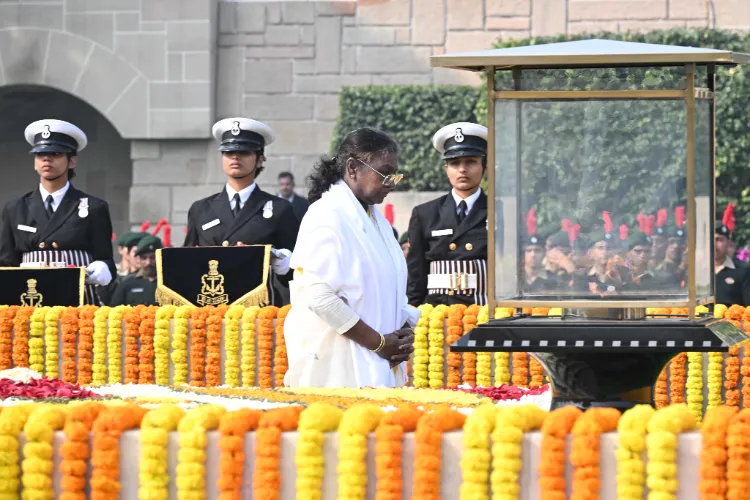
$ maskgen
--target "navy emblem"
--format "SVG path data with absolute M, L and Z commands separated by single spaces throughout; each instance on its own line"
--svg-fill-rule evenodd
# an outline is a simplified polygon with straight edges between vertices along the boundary
M 50 126 L 49 125 L 45 125 L 41 135 L 42 138 L 47 139 L 51 136 Z
M 465 137 L 462 132 L 462 128 L 457 128 L 455 132 L 454 139 L 457 143 L 460 143 L 464 141 Z
M 241 131 L 239 121 L 235 121 L 231 130 L 232 135 L 236 136 L 239 135 Z

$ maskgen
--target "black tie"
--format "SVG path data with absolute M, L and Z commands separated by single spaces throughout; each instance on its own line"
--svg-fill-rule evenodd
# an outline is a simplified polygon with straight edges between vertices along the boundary
M 467 205 L 465 200 L 463 200 L 459 203 L 458 207 L 459 211 L 458 212 L 458 222 L 461 223 L 466 218 L 467 212 Z
M 48 195 L 46 198 L 46 206 L 45 206 L 47 214 L 50 219 L 53 217 L 54 213 L 52 206 L 54 201 L 52 195 Z
M 239 193 L 235 193 L 234 197 L 233 198 L 234 203 L 234 207 L 232 211 L 233 212 L 233 216 L 236 217 L 240 212 L 240 197 Z

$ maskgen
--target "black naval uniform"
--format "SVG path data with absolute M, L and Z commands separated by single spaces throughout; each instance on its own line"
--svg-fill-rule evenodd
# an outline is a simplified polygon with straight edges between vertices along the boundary
M 719 272 L 715 274 L 715 283 L 716 291 L 715 302 L 718 304 L 723 304 L 728 307 L 732 305 L 739 305 L 746 306 L 750 305 L 750 268 L 746 264 L 741 262 L 737 265 L 732 259 L 727 258 L 723 267 Z
M 414 208 L 408 229 L 410 249 L 407 257 L 408 271 L 407 295 L 409 304 L 417 306 L 423 303 L 437 304 L 474 304 L 485 305 L 487 301 L 487 195 L 482 191 L 462 223 L 458 222 L 456 203 L 451 193 Z M 456 274 L 463 275 L 476 275 L 477 288 L 466 290 L 460 290 L 448 288 L 428 288 L 429 275 L 442 276 Z
M 111 239 L 112 228 L 108 205 L 105 201 L 82 192 L 70 185 L 59 206 L 50 218 L 47 214 L 41 192 L 37 189 L 7 203 L 2 211 L 2 228 L 0 232 L 0 266 L 15 267 L 25 264 L 41 262 L 65 262 L 69 265 L 85 266 L 95 261 L 102 261 L 106 263 L 112 276 L 116 275 Z M 85 285 L 85 304 L 100 304 L 93 285 Z M 87 203 L 87 210 L 81 210 L 82 203 Z
M 227 191 L 223 190 L 217 194 L 194 202 L 188 213 L 188 229 L 184 246 L 234 246 L 239 244 L 250 245 L 271 245 L 275 248 L 293 250 L 299 228 L 299 222 L 294 214 L 291 204 L 285 200 L 264 192 L 256 186 L 236 217 L 232 213 Z M 277 276 L 283 286 L 287 286 L 293 274 L 291 270 L 286 276 Z M 278 306 L 277 293 L 270 287 L 273 295 L 272 302 Z M 271 209 L 266 208 L 269 202 Z

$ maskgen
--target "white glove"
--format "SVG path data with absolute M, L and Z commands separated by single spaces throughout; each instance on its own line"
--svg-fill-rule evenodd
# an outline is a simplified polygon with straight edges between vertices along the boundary
M 86 279 L 86 284 L 91 284 L 103 286 L 107 286 L 112 280 L 112 276 L 109 268 L 105 262 L 101 261 L 94 261 L 87 266 L 86 271 L 87 276 Z
M 292 252 L 287 249 L 272 249 L 271 262 L 271 267 L 274 273 L 278 275 L 285 275 L 289 272 L 290 268 L 290 263 Z

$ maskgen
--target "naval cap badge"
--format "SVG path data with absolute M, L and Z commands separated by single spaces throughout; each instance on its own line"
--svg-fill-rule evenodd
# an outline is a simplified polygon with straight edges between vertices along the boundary
M 240 134 L 241 130 L 239 121 L 234 121 L 231 131 L 232 135 L 236 136 Z
M 454 139 L 456 142 L 460 143 L 464 141 L 465 137 L 462 132 L 462 128 L 456 128 L 455 132 Z
M 48 125 L 44 125 L 43 132 L 42 130 L 41 137 L 44 139 L 48 139 L 51 135 L 50 126 Z

